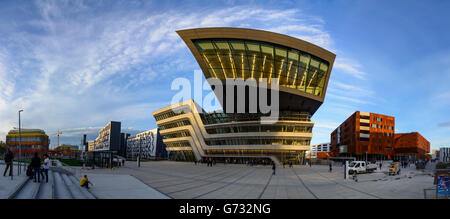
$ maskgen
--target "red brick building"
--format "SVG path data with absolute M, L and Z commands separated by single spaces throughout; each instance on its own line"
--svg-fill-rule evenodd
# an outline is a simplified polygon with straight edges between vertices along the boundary
M 333 155 L 358 157 L 356 159 L 365 159 L 367 153 L 368 160 L 375 159 L 390 159 L 394 154 L 394 141 L 395 119 L 394 117 L 378 114 L 357 111 L 331 133 L 331 150 Z
M 427 152 L 428 154 L 430 151 L 430 142 L 428 141 L 421 135 L 417 132 L 413 132 L 411 133 L 403 133 L 395 134 L 394 140 L 395 142 L 394 149 L 396 157 L 397 156 L 404 156 L 415 157 L 420 159 L 424 159 L 428 158 Z
M 368 113 L 357 111 L 331 133 L 331 156 L 348 156 L 355 157 L 359 160 L 364 160 L 366 157 L 366 152 L 369 160 L 376 159 L 389 159 L 402 160 L 429 159 L 430 146 L 430 142 L 426 140 L 423 136 L 416 132 L 408 133 L 395 134 L 395 117 L 372 113 Z

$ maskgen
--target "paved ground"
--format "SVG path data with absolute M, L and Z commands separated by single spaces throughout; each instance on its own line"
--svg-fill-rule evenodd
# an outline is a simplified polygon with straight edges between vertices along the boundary
M 94 174 L 93 182 L 98 186 L 97 180 L 105 185 L 114 181 L 96 174 L 133 175 L 144 183 L 158 191 L 172 198 L 201 199 L 209 198 L 214 199 L 326 199 L 334 198 L 339 199 L 357 198 L 366 199 L 377 199 L 416 198 L 421 199 L 425 196 L 423 189 L 433 187 L 433 179 L 430 170 L 418 171 L 413 168 L 403 169 L 400 176 L 387 176 L 387 164 L 383 165 L 383 169 L 375 173 L 358 175 L 358 182 L 343 179 L 343 168 L 334 166 L 332 174 L 328 172 L 328 166 L 294 166 L 294 168 L 284 168 L 280 166 L 277 168 L 276 175 L 272 175 L 271 166 L 260 166 L 230 165 L 218 164 L 213 167 L 208 167 L 203 164 L 194 165 L 194 163 L 159 161 L 157 162 L 142 162 L 139 169 L 134 162 L 127 162 L 124 167 L 114 169 L 76 170 L 81 174 Z M 121 193 L 128 194 L 137 198 L 146 198 L 146 196 L 138 194 L 138 189 L 128 193 L 129 186 L 122 187 L 119 180 L 114 188 L 121 190 Z
M 0 199 L 4 199 L 8 198 L 11 193 L 21 184 L 26 180 L 26 177 L 24 172 L 22 170 L 22 172 L 21 176 L 17 176 L 17 167 L 18 166 L 14 165 L 13 170 L 13 178 L 11 181 L 11 177 L 8 176 L 9 172 L 9 169 L 8 171 L 5 178 L 3 175 L 6 166 L 2 163 L 0 163 L 0 174 L 1 172 L 0 179 Z

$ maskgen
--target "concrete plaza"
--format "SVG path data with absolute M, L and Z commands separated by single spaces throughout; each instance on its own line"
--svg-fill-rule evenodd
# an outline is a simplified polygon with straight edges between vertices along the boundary
M 161 194 L 147 198 L 159 198 L 165 196 L 178 199 L 303 199 L 396 199 L 400 198 L 415 199 L 424 199 L 424 189 L 433 188 L 433 179 L 430 167 L 425 170 L 416 170 L 414 167 L 403 169 L 400 175 L 394 176 L 387 176 L 387 163 L 384 164 L 382 169 L 370 174 L 358 174 L 358 182 L 351 180 L 344 180 L 343 175 L 344 171 L 342 166 L 333 166 L 333 170 L 330 174 L 327 166 L 296 166 L 292 168 L 277 166 L 276 175 L 272 175 L 271 166 L 251 166 L 232 164 L 217 164 L 212 167 L 208 167 L 204 164 L 198 164 L 183 162 L 154 161 L 150 162 L 142 162 L 140 169 L 135 162 L 126 162 L 124 167 L 109 169 L 83 170 L 76 168 L 77 174 L 87 174 L 93 176 L 92 180 L 95 185 L 97 180 L 101 180 L 105 184 L 111 175 L 123 175 L 134 176 L 142 182 Z M 116 193 L 122 191 L 125 198 L 133 198 L 138 192 L 132 192 L 127 195 L 128 186 L 117 181 L 115 186 L 110 186 L 110 190 L 117 190 Z M 146 198 L 140 195 L 134 198 Z M 92 190 L 101 189 L 94 186 Z

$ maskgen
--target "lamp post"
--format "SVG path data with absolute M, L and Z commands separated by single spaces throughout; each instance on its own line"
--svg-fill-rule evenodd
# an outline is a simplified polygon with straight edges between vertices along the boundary
M 24 111 L 23 110 L 19 110 L 18 112 L 19 116 L 19 154 L 18 169 L 18 174 L 19 176 L 21 172 L 20 167 L 21 169 L 21 164 L 20 162 L 22 161 L 21 152 L 21 122 L 20 113 Z

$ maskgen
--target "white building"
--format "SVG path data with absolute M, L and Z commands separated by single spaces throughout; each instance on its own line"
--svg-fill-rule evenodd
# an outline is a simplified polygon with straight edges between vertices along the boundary
M 450 147 L 441 147 L 439 151 L 439 161 L 441 162 L 450 163 Z
M 317 152 L 330 152 L 331 144 L 332 143 L 321 143 L 323 144 L 319 144 L 311 145 L 310 147 L 310 151 L 307 151 L 306 154 L 306 158 L 309 158 L 310 152 L 311 150 L 311 158 L 316 158 L 317 156 Z
M 137 158 L 139 154 L 139 148 L 141 151 L 141 157 L 144 159 L 149 159 L 156 156 L 157 144 L 158 128 L 137 134 L 136 136 L 132 136 L 127 139 L 127 158 Z

